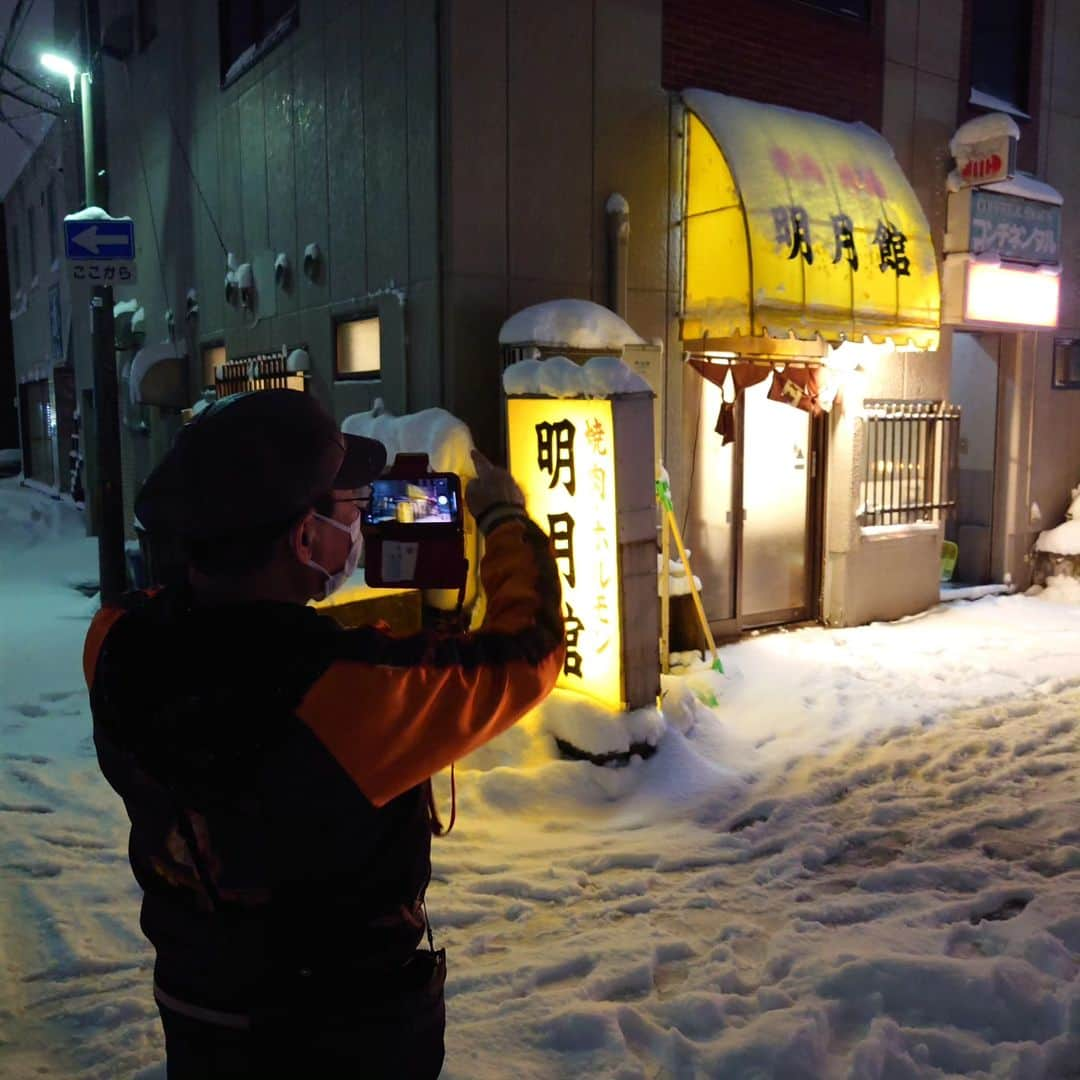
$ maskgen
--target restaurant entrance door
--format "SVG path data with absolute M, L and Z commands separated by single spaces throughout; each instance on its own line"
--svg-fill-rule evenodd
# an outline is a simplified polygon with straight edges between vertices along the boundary
M 694 572 L 702 581 L 702 597 L 707 616 L 717 634 L 732 638 L 749 629 L 817 618 L 819 608 L 821 549 L 821 480 L 823 476 L 824 418 L 814 419 L 808 413 L 768 398 L 769 379 L 745 390 L 736 407 L 735 441 L 725 446 L 715 428 L 722 400 L 720 388 L 701 378 L 696 384 L 701 395 L 685 532 Z

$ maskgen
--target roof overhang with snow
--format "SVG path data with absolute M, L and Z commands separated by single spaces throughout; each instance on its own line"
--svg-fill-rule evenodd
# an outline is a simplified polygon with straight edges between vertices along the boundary
M 867 126 L 701 90 L 687 90 L 682 97 L 688 111 L 682 340 L 688 351 L 760 352 L 768 339 L 815 343 L 865 340 L 935 350 L 939 343 L 940 291 L 936 257 L 925 213 L 884 138 Z
M 165 408 L 180 409 L 190 402 L 188 383 L 188 355 L 186 345 L 170 342 L 163 342 L 144 347 L 135 354 L 129 376 L 131 400 L 133 404 L 153 405 Z

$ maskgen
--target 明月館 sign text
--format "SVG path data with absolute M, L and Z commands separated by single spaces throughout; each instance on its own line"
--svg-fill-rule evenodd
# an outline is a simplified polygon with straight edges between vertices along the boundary
M 908 237 L 899 227 L 880 216 L 872 226 L 870 243 L 861 250 L 856 235 L 856 224 L 850 216 L 842 211 L 829 216 L 828 222 L 811 221 L 809 212 L 802 205 L 778 205 L 770 208 L 775 243 L 788 260 L 800 259 L 810 267 L 816 260 L 835 264 L 846 263 L 854 273 L 871 266 L 881 273 L 893 272 L 896 276 L 910 276 L 911 262 Z
M 612 403 L 605 399 L 554 399 L 512 398 L 508 400 L 509 469 L 524 490 L 530 515 L 549 534 L 561 581 L 567 651 L 558 686 L 586 694 L 615 708 L 621 708 L 623 694 L 619 564 Z

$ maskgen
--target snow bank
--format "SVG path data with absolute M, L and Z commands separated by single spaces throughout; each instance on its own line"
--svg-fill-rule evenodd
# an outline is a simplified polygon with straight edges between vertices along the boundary
M 1057 527 L 1041 532 L 1035 541 L 1035 550 L 1052 554 L 1065 555 L 1071 555 L 1080 554 L 1080 520 L 1068 520 Z
M 1038 592 L 1034 594 L 1039 600 L 1059 604 L 1080 607 L 1080 579 L 1063 575 L 1055 575 L 1048 578 L 1043 588 Z
M 386 447 L 388 463 L 392 463 L 398 453 L 427 453 L 432 471 L 454 473 L 463 478 L 475 477 L 476 473 L 470 456 L 474 445 L 468 426 L 446 410 L 439 408 L 427 409 L 414 414 L 396 416 L 386 410 L 379 398 L 371 411 L 348 415 L 341 424 L 341 430 L 346 433 L 377 439 Z
M 45 497 L 20 486 L 16 479 L 0 480 L 0 548 L 6 555 L 56 545 L 66 546 L 73 542 L 87 541 L 85 515 L 65 500 Z M 12 455 L 13 461 L 20 461 L 20 450 L 1 452 Z
M 580 365 L 565 357 L 559 356 L 544 360 L 525 359 L 507 367 L 503 374 L 503 388 L 507 395 L 539 394 L 559 398 L 581 397 L 596 398 L 629 393 L 652 393 L 651 388 L 644 378 L 635 372 L 619 358 L 610 356 L 595 356 Z
M 584 696 L 556 689 L 538 709 L 541 730 L 590 754 L 626 753 L 634 745 L 657 746 L 664 729 L 664 721 L 657 709 L 644 709 L 628 712 L 613 711 Z
M 646 343 L 626 322 L 609 309 L 589 301 L 574 299 L 562 299 L 534 305 L 518 312 L 504 323 L 499 334 L 499 345 L 535 344 L 548 347 L 606 351 L 621 349 L 625 345 Z

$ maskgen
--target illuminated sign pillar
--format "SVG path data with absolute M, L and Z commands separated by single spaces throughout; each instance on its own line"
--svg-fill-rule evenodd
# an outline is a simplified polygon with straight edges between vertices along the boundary
M 568 651 L 558 686 L 589 696 L 617 710 L 655 706 L 659 690 L 659 665 L 653 410 L 651 393 L 632 393 L 599 398 L 554 398 L 532 395 L 507 397 L 507 424 L 510 471 L 525 491 L 529 513 L 550 535 L 561 578 Z

